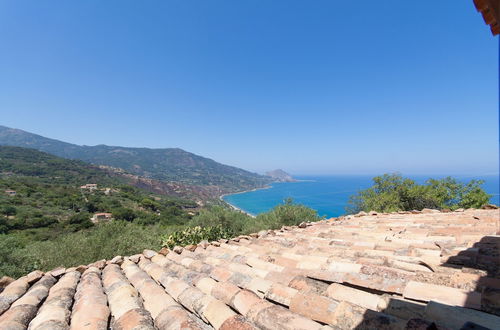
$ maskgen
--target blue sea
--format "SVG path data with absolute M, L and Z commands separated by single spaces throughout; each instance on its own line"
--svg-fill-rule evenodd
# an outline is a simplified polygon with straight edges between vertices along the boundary
M 368 176 L 297 176 L 298 182 L 286 183 L 273 183 L 270 188 L 235 194 L 225 196 L 224 200 L 248 213 L 255 215 L 268 211 L 288 198 L 292 198 L 297 203 L 303 204 L 316 210 L 320 216 L 334 217 L 345 214 L 345 208 L 350 196 L 357 193 L 360 190 L 365 189 L 371 186 L 373 175 Z M 496 205 L 500 205 L 499 186 L 499 175 L 493 176 L 480 176 L 476 177 L 468 176 L 453 176 L 463 182 L 467 182 L 472 179 L 480 179 L 485 181 L 482 187 L 488 193 L 492 195 L 491 202 Z M 408 176 L 419 183 L 424 183 L 429 177 L 436 178 L 442 178 L 443 176 L 428 176 Z

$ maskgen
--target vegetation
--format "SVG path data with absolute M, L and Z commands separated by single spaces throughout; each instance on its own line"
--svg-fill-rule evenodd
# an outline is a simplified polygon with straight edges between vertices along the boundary
M 7 275 L 13 277 L 19 277 L 35 269 L 50 270 L 60 266 L 68 267 L 91 263 L 104 258 L 109 259 L 117 255 L 132 255 L 140 252 L 144 249 L 160 249 L 160 236 L 171 230 L 180 228 L 176 226 L 165 226 L 158 224 L 145 226 L 123 221 L 114 221 L 107 223 L 103 223 L 86 230 L 72 233 L 66 233 L 50 240 L 35 241 L 24 235 L 12 234 L 0 235 L 0 276 Z
M 173 248 L 176 246 L 184 246 L 192 244 L 196 244 L 203 241 L 211 241 L 218 240 L 222 238 L 231 238 L 232 236 L 231 232 L 226 228 L 225 228 L 220 225 L 215 226 L 211 226 L 205 227 L 198 226 L 192 227 L 188 227 L 182 230 L 174 232 L 168 235 L 162 236 L 162 245 L 169 248 Z
M 259 215 L 256 217 L 251 217 L 247 214 L 218 206 L 203 210 L 188 223 L 187 228 L 162 237 L 162 245 L 171 248 L 177 245 L 181 246 L 191 244 L 196 244 L 203 240 L 213 241 L 223 238 L 228 238 L 244 234 L 254 233 L 266 229 L 277 229 L 286 226 L 298 225 L 302 222 L 308 222 L 317 221 L 321 219 L 314 210 L 299 204 L 294 204 L 291 199 L 286 199 L 283 204 L 277 206 L 270 211 Z
M 350 213 L 356 213 L 360 211 L 367 212 L 373 210 L 379 212 L 386 212 L 420 210 L 424 208 L 439 209 L 477 208 L 481 207 L 489 202 L 490 196 L 481 187 L 483 181 L 473 180 L 467 183 L 462 183 L 450 177 L 442 179 L 428 179 L 425 184 L 418 184 L 409 178 L 405 178 L 398 174 L 383 174 L 385 175 L 373 178 L 374 185 L 368 189 L 360 191 L 358 194 L 351 197 L 347 211 Z
M 295 225 L 305 221 L 316 221 L 320 219 L 314 211 L 303 206 L 294 204 L 288 199 L 284 204 L 278 206 L 269 212 L 265 213 L 254 218 L 240 212 L 217 206 L 204 210 L 187 222 L 174 224 L 170 223 L 155 223 L 151 225 L 142 225 L 135 220 L 131 221 L 119 220 L 100 224 L 75 232 L 67 232 L 62 235 L 54 236 L 49 240 L 34 239 L 30 230 L 18 231 L 7 234 L 0 234 L 0 277 L 4 275 L 18 277 L 36 269 L 49 270 L 61 266 L 67 267 L 90 263 L 104 258 L 109 259 L 117 255 L 132 255 L 140 252 L 144 249 L 158 249 L 163 245 L 171 248 L 177 245 L 184 246 L 190 244 L 196 244 L 203 240 L 213 241 L 222 238 L 228 238 L 265 229 L 279 228 L 284 225 Z M 208 225 L 202 226 L 196 225 L 205 220 Z
M 126 184 L 118 178 L 110 177 L 100 169 L 78 161 L 67 160 L 34 150 L 15 147 L 0 147 L 0 233 L 15 233 L 36 240 L 52 239 L 65 232 L 73 232 L 91 227 L 93 223 L 89 220 L 94 212 L 109 212 L 113 214 L 114 219 L 145 224 L 183 224 L 191 218 L 185 209 L 197 207 L 194 202 L 154 195 Z M 99 182 L 97 189 L 81 189 L 80 185 Z M 8 189 L 16 192 L 13 196 L 7 194 Z
M 116 255 L 140 251 L 141 247 L 158 247 L 160 243 L 159 236 L 171 230 L 176 230 L 188 222 L 197 206 L 194 202 L 163 196 L 155 195 L 127 184 L 119 178 L 111 177 L 99 168 L 77 161 L 63 159 L 34 150 L 15 147 L 0 147 L 0 275 L 18 276 L 36 268 L 49 269 L 61 265 L 76 265 Z M 95 225 L 90 219 L 95 212 L 111 212 L 114 219 L 112 223 Z M 98 183 L 96 188 L 83 189 L 79 187 L 89 183 Z M 15 191 L 12 195 L 7 191 Z

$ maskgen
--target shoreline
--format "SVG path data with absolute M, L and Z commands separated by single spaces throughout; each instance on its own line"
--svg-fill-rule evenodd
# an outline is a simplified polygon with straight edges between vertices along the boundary
M 232 204 L 225 200 L 224 199 L 225 196 L 241 194 L 260 190 L 268 189 L 272 188 L 272 184 L 281 183 L 289 183 L 310 182 L 314 182 L 317 180 L 301 180 L 295 179 L 292 181 L 284 182 L 276 181 L 272 182 L 269 184 L 265 186 L 260 188 L 256 188 L 239 192 L 233 193 L 229 193 L 223 194 L 219 196 L 220 201 L 221 201 L 226 204 L 230 207 L 235 210 L 246 214 L 251 217 L 255 218 L 257 216 L 244 210 Z
M 224 199 L 225 196 L 232 195 L 241 194 L 259 190 L 269 189 L 273 187 L 271 185 L 267 185 L 267 186 L 260 188 L 256 188 L 244 191 L 233 193 L 229 193 L 220 195 L 219 197 L 220 201 L 221 201 L 226 204 L 233 209 L 240 212 L 244 213 L 249 216 L 254 218 L 257 216 L 255 215 L 250 213 L 232 204 L 225 200 Z

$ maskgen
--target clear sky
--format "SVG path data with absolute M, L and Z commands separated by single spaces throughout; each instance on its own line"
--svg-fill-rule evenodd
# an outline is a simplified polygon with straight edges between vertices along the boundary
M 0 124 L 73 143 L 90 145 L 101 144 L 144 147 L 178 147 L 232 165 L 259 172 L 280 167 L 295 174 L 378 173 L 396 171 L 411 174 L 485 174 L 498 172 L 499 147 L 498 130 L 498 37 L 494 38 L 470 0 L 373 1 L 307 0 L 151 0 L 147 1 L 127 0 L 44 1 L 0 0 Z

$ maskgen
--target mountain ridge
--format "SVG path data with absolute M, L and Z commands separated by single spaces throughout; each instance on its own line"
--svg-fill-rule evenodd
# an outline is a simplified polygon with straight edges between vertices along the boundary
M 154 180 L 179 182 L 185 184 L 205 186 L 218 186 L 225 192 L 234 192 L 251 188 L 259 188 L 270 182 L 270 178 L 235 167 L 219 163 L 214 160 L 186 151 L 180 148 L 137 148 L 117 146 L 110 146 L 102 144 L 91 146 L 74 144 L 46 137 L 19 129 L 15 129 L 0 125 L 0 145 L 8 145 L 35 149 L 64 158 L 81 160 L 96 165 L 103 165 L 122 169 L 131 174 Z

